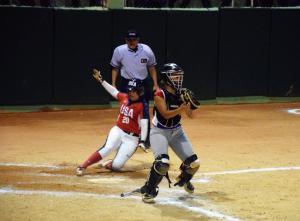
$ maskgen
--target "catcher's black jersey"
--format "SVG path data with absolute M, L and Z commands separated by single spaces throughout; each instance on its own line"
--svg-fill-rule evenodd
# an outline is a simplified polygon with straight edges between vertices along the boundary
M 153 115 L 154 116 L 152 121 L 154 125 L 160 128 L 167 129 L 171 129 L 180 126 L 181 115 L 179 115 L 179 114 L 171 118 L 167 119 L 166 119 L 160 114 L 155 105 L 154 104 Z M 168 110 L 172 110 L 176 109 L 183 103 L 181 100 L 179 95 L 175 95 L 170 93 L 166 90 L 165 89 L 161 89 L 157 91 L 156 91 L 154 95 L 155 96 L 159 96 L 163 98 L 165 100 L 167 107 Z

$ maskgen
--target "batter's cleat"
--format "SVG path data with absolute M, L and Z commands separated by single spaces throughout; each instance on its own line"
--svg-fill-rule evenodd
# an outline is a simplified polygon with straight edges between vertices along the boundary
M 190 181 L 188 182 L 183 185 L 186 192 L 190 193 L 190 194 L 194 193 L 194 189 L 195 189 L 192 183 Z
M 79 176 L 83 176 L 85 174 L 85 170 L 87 169 L 81 167 L 77 167 L 76 170 L 76 175 Z

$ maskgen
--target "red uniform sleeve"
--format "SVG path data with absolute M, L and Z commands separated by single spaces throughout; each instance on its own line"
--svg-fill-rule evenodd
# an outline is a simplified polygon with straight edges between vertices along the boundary
M 156 90 L 154 94 L 154 96 L 158 96 L 164 98 L 165 98 L 164 93 L 162 90 Z
M 120 91 L 117 95 L 117 100 L 121 103 L 126 100 L 128 99 L 128 95 L 126 93 L 122 93 Z

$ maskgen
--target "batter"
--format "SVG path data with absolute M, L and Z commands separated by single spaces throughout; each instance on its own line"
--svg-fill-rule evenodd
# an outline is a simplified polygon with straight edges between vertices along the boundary
M 93 69 L 95 79 L 100 82 L 103 87 L 116 99 L 120 102 L 120 110 L 116 125 L 117 126 L 112 127 L 110 131 L 105 144 L 100 149 L 95 152 L 82 164 L 76 169 L 76 176 L 83 176 L 87 167 L 99 161 L 109 155 L 113 151 L 117 151 L 116 155 L 114 159 L 106 162 L 104 165 L 107 169 L 116 170 L 120 170 L 131 157 L 139 146 L 145 150 L 145 143 L 147 136 L 148 119 L 143 119 L 145 108 L 140 98 L 143 94 L 143 88 L 139 80 L 135 79 L 128 81 L 127 89 L 128 93 L 121 93 L 114 87 L 102 79 L 100 71 Z

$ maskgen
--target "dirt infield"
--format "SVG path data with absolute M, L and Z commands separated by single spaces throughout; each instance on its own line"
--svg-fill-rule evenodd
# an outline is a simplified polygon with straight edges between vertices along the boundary
M 201 168 L 193 180 L 196 190 L 193 195 L 186 194 L 181 188 L 175 187 L 169 189 L 166 180 L 162 182 L 159 195 L 155 204 L 143 204 L 139 195 L 121 198 L 120 193 L 132 190 L 143 185 L 153 160 L 152 152 L 146 154 L 139 149 L 126 165 L 123 172 L 114 173 L 96 166 L 89 168 L 87 176 L 76 177 L 73 170 L 91 153 L 103 144 L 110 128 L 115 124 L 118 109 L 65 111 L 26 113 L 0 113 L 0 220 L 101 220 L 105 221 L 128 220 L 168 220 L 172 221 L 191 220 L 270 220 L 284 220 L 295 221 L 300 220 L 300 188 L 300 110 L 289 113 L 288 109 L 300 109 L 299 103 L 273 104 L 213 105 L 204 105 L 197 111 L 194 119 L 183 118 L 183 125 L 201 161 Z M 173 181 L 178 174 L 179 160 L 170 150 L 171 165 L 170 177 Z

